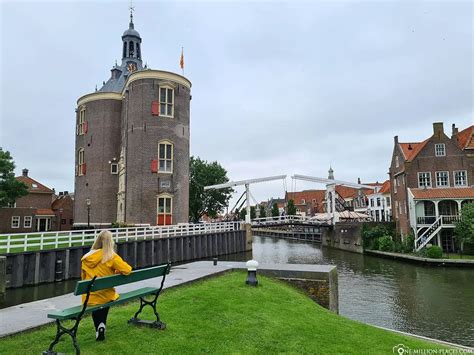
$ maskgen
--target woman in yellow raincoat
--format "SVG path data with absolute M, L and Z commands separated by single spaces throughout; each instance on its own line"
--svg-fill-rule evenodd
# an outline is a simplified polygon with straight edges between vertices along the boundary
M 81 276 L 82 280 L 91 279 L 95 276 L 100 277 L 116 274 L 121 274 L 128 275 L 133 268 L 123 260 L 114 250 L 114 242 L 110 231 L 104 230 L 99 233 L 90 251 L 82 257 L 82 263 Z M 92 316 L 96 331 L 96 340 L 101 341 L 105 339 L 105 331 L 106 323 L 109 307 L 92 312 Z M 104 304 L 118 299 L 119 295 L 113 288 L 92 292 L 87 305 L 93 305 Z M 85 295 L 83 295 L 82 302 L 85 302 Z

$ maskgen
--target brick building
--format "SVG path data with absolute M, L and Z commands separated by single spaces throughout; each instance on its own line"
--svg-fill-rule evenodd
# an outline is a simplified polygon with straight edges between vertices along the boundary
M 433 123 L 433 135 L 422 142 L 400 143 L 397 136 L 394 137 L 394 147 L 391 164 L 389 171 L 392 187 L 391 192 L 393 217 L 396 223 L 397 231 L 403 236 L 413 232 L 416 239 L 415 247 L 419 250 L 427 244 L 432 243 L 442 246 L 444 250 L 451 251 L 454 247 L 453 235 L 454 223 L 459 218 L 462 205 L 474 200 L 474 140 L 473 136 L 474 126 L 471 126 L 460 132 L 453 124 L 451 138 L 444 133 L 443 123 Z
M 325 211 L 325 190 L 305 190 L 297 192 L 286 192 L 286 201 L 293 200 L 295 205 L 297 214 L 304 216 L 313 216 L 317 213 L 321 213 Z
M 129 28 L 122 34 L 122 64 L 113 66 L 110 77 L 98 91 L 83 96 L 78 99 L 76 111 L 76 167 L 74 209 L 74 227 L 84 227 L 89 222 L 93 227 L 109 226 L 115 222 L 137 225 L 161 225 L 188 222 L 189 196 L 189 153 L 191 82 L 183 76 L 170 72 L 150 69 L 143 65 L 141 48 L 142 40 L 139 33 L 134 28 L 133 17 L 131 14 Z
M 0 208 L 0 232 L 5 233 L 13 233 L 36 232 L 54 230 L 55 214 L 51 207 L 54 197 L 54 191 L 37 181 L 28 176 L 28 169 L 23 169 L 21 176 L 16 177 L 17 180 L 23 182 L 27 187 L 28 191 L 27 195 L 16 199 L 15 203 L 8 207 Z

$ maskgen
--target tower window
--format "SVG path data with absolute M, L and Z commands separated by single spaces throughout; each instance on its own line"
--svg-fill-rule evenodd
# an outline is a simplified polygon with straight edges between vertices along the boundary
M 79 113 L 79 117 L 77 129 L 77 133 L 78 135 L 82 135 L 86 133 L 87 129 L 87 124 L 85 120 L 86 118 L 86 112 L 85 107 L 81 107 Z
M 118 167 L 118 163 L 111 163 L 110 167 L 111 169 L 111 174 L 115 174 L 114 175 L 118 174 L 119 170 Z
M 125 58 L 126 56 L 127 44 L 126 40 L 123 44 L 123 53 L 122 58 Z
M 157 218 L 157 225 L 171 225 L 172 223 L 172 196 L 167 194 L 163 194 L 159 196 L 158 195 Z
M 135 42 L 131 41 L 129 43 L 129 57 L 134 57 L 134 43 Z
M 85 175 L 86 173 L 86 165 L 84 161 L 84 148 L 80 148 L 78 151 L 78 155 L 77 159 L 78 163 L 77 168 L 77 175 L 80 176 Z
M 174 90 L 170 88 L 164 87 L 160 87 L 160 116 L 164 116 L 173 117 L 174 115 Z
M 173 146 L 171 143 L 167 142 L 161 142 L 163 143 L 159 143 L 159 172 L 165 172 L 172 173 L 173 169 Z
M 136 43 L 136 47 L 137 57 L 138 59 L 142 59 L 141 58 L 140 43 Z

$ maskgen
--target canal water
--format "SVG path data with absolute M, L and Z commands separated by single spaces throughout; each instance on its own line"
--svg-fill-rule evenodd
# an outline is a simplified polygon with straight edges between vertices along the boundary
M 262 263 L 319 264 L 337 264 L 339 283 L 339 313 L 344 316 L 362 322 L 474 347 L 474 269 L 469 269 L 423 266 L 409 263 L 353 253 L 322 247 L 318 244 L 255 236 L 253 244 L 253 252 L 229 255 L 222 259 L 243 261 L 253 258 Z M 76 281 L 72 281 L 7 290 L 6 298 L 0 302 L 0 308 L 72 292 Z

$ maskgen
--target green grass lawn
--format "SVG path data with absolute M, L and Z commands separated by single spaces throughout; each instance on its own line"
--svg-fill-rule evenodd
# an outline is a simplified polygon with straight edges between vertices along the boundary
M 167 329 L 162 331 L 128 325 L 127 321 L 137 308 L 137 302 L 110 309 L 105 342 L 96 342 L 91 317 L 84 319 L 79 328 L 78 339 L 82 354 L 198 354 L 202 353 L 225 354 L 273 354 L 277 353 L 312 354 L 393 354 L 392 348 L 400 343 L 412 349 L 441 349 L 439 345 L 403 336 L 341 317 L 321 307 L 294 288 L 280 281 L 259 276 L 260 284 L 257 288 L 244 285 L 245 273 L 235 272 L 223 276 L 168 290 L 161 295 L 158 307 L 162 320 L 167 323 Z M 55 334 L 53 325 L 0 339 L 0 354 L 37 354 L 47 349 Z M 74 352 L 70 338 L 64 337 L 55 350 L 70 354 Z M 152 319 L 149 311 L 147 318 Z

